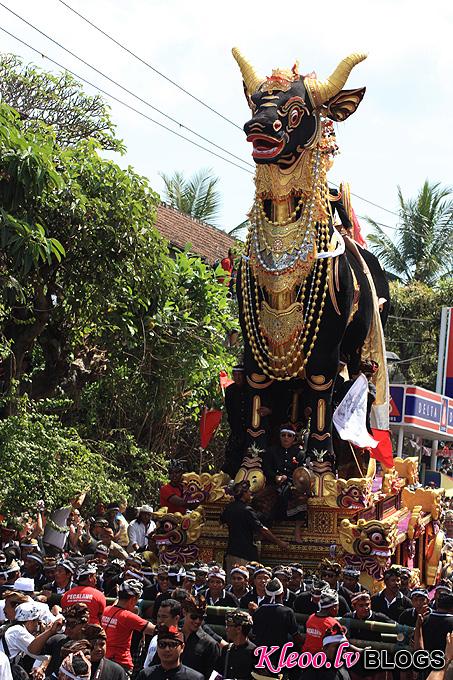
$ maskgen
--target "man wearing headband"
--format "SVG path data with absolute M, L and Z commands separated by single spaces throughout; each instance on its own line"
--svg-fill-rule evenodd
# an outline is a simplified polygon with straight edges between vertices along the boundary
M 445 580 L 441 580 L 434 590 L 434 598 L 431 603 L 431 608 L 433 611 L 437 611 L 437 605 L 439 597 L 443 593 L 452 593 L 452 586 L 451 582 Z
M 334 667 L 337 653 L 340 645 L 348 642 L 346 635 L 346 628 L 337 622 L 331 627 L 324 631 L 321 643 L 321 649 L 325 654 L 330 667 L 324 667 L 320 669 L 309 666 L 302 674 L 303 680 L 318 680 L 320 677 L 324 680 L 350 680 L 350 676 L 344 665 L 338 669 Z M 354 672 L 355 665 L 351 668 Z M 351 647 L 347 650 L 355 649 Z
M 183 494 L 183 487 L 182 482 L 184 470 L 184 462 L 177 460 L 171 460 L 169 464 L 168 471 L 170 482 L 160 487 L 160 507 L 167 507 L 169 513 L 178 513 L 185 514 L 188 509 L 192 509 L 196 506 L 190 504 L 182 498 Z
M 85 630 L 85 638 L 89 641 L 91 649 L 91 680 L 127 680 L 128 677 L 124 669 L 118 664 L 109 659 L 105 658 L 106 650 L 106 635 L 104 630 L 101 626 L 95 625 L 88 625 Z
M 429 595 L 427 590 L 421 587 L 416 587 L 411 593 L 412 608 L 404 611 L 399 618 L 399 623 L 405 625 L 410 626 L 415 628 L 419 615 L 426 616 L 430 613 L 429 602 Z
M 371 608 L 371 595 L 365 591 L 363 592 L 354 594 L 351 599 L 352 613 L 349 618 L 365 621 L 374 621 L 382 623 L 392 623 L 392 619 L 384 614 L 378 612 L 374 612 Z M 380 633 L 372 630 L 364 629 L 360 631 L 360 638 L 367 641 L 380 641 L 381 639 Z
M 97 568 L 95 564 L 91 563 L 80 566 L 77 572 L 77 585 L 72 588 L 63 594 L 60 605 L 64 608 L 78 603 L 82 603 L 86 604 L 90 612 L 89 623 L 95 624 L 100 622 L 103 613 L 106 605 L 105 595 L 96 588 L 97 580 Z
M 129 673 L 134 668 L 130 649 L 133 631 L 137 631 L 147 635 L 153 635 L 156 626 L 134 613 L 137 604 L 142 595 L 143 590 L 141 582 L 135 579 L 123 581 L 119 589 L 117 604 L 106 607 L 102 620 L 102 624 L 107 636 L 107 646 L 106 657 L 121 665 Z
M 314 654 L 323 650 L 323 639 L 327 630 L 333 626 L 339 623 L 337 619 L 339 608 L 339 597 L 337 592 L 326 587 L 322 592 L 319 599 L 317 612 L 310 615 L 306 623 L 306 636 L 302 651 Z
M 266 586 L 268 582 L 272 577 L 271 571 L 262 565 L 258 565 L 255 570 L 251 579 L 252 589 L 246 595 L 241 598 L 240 603 L 241 609 L 247 609 L 251 612 L 253 612 L 262 604 L 266 601 Z
M 224 570 L 218 567 L 212 567 L 210 572 L 208 575 L 208 587 L 205 594 L 206 601 L 208 606 L 227 607 L 238 608 L 239 602 L 235 596 L 229 592 L 226 592 L 225 587 L 226 575 Z
M 303 566 L 298 563 L 294 563 L 289 565 L 291 572 L 291 576 L 290 580 L 288 584 L 288 588 L 297 596 L 303 592 L 307 592 L 307 587 L 304 581 L 304 573 Z
M 234 485 L 234 501 L 228 504 L 221 515 L 220 522 L 228 526 L 228 541 L 225 558 L 226 571 L 230 574 L 233 563 L 244 564 L 258 559 L 258 551 L 254 541 L 256 534 L 279 546 L 284 550 L 289 550 L 289 545 L 273 534 L 267 527 L 263 526 L 256 513 L 249 505 L 252 498 L 249 481 L 245 480 Z
M 159 664 L 148 668 L 144 668 L 137 676 L 137 680 L 172 680 L 203 680 L 203 675 L 190 667 L 182 663 L 185 647 L 184 636 L 181 630 L 174 626 L 169 626 L 163 625 L 158 628 L 157 637 L 157 654 L 160 662 Z
M 249 581 L 249 573 L 245 565 L 234 564 L 230 572 L 229 578 L 230 584 L 227 588 L 227 591 L 234 595 L 238 601 L 248 593 L 249 589 L 248 585 Z
M 295 599 L 295 593 L 291 591 L 288 587 L 292 574 L 290 567 L 281 565 L 274 568 L 272 572 L 272 576 L 278 578 L 281 582 L 283 586 L 283 597 L 282 601 L 284 605 L 290 607 L 292 610 Z
M 293 607 L 295 612 L 303 614 L 312 614 L 318 611 L 318 607 L 321 595 L 323 591 L 329 588 L 328 582 L 315 578 L 311 587 L 311 590 L 302 593 L 296 597 Z M 344 597 L 338 594 L 339 616 L 346 616 L 349 612 L 349 607 Z
M 209 678 L 217 663 L 220 653 L 219 647 L 214 639 L 202 629 L 202 626 L 206 611 L 206 600 L 202 595 L 195 597 L 188 595 L 182 604 L 184 616 L 184 620 L 182 629 L 184 636 L 185 646 L 181 660 L 183 664 L 197 671 L 203 675 L 205 679 Z
M 60 631 L 50 637 L 44 646 L 43 653 L 49 657 L 48 662 L 44 662 L 43 666 L 46 668 L 46 676 L 50 676 L 58 671 L 61 659 L 61 650 L 63 646 L 69 642 L 81 640 L 84 636 L 85 628 L 88 622 L 89 614 L 88 607 L 84 604 L 79 603 L 63 609 L 64 623 L 64 632 Z
M 35 549 L 27 553 L 24 559 L 24 565 L 22 571 L 22 576 L 26 578 L 30 578 L 34 580 L 36 592 L 40 592 L 46 580 L 43 570 L 43 564 L 44 562 L 43 557 L 39 550 Z
M 263 461 L 263 469 L 268 483 L 281 486 L 291 479 L 295 468 L 300 465 L 303 459 L 303 455 L 300 447 L 296 442 L 296 431 L 290 426 L 280 428 L 280 444 L 269 447 L 265 453 Z
M 351 567 L 347 567 L 342 570 L 342 581 L 338 588 L 338 593 L 344 597 L 349 606 L 351 605 L 351 597 L 355 594 L 368 591 L 359 583 L 360 571 Z
M 227 638 L 230 644 L 223 648 L 215 669 L 224 678 L 234 678 L 238 680 L 249 680 L 256 663 L 256 658 L 254 652 L 256 645 L 249 640 L 249 634 L 252 628 L 253 621 L 249 613 L 237 609 L 228 611 L 225 616 L 226 630 Z
M 69 560 L 63 560 L 57 561 L 52 558 L 47 558 L 52 561 L 51 565 L 55 561 L 54 573 L 54 577 L 52 581 L 46 583 L 43 587 L 42 594 L 49 598 L 52 594 L 61 595 L 69 590 L 73 587 L 73 579 L 75 572 L 75 565 Z M 48 573 L 46 569 L 46 561 L 44 564 L 44 572 L 47 577 Z
M 79 652 L 67 654 L 60 667 L 58 676 L 59 680 L 90 680 L 91 670 L 91 663 L 88 657 L 83 652 L 79 651 Z
M 371 604 L 373 611 L 382 613 L 389 617 L 396 623 L 403 611 L 412 607 L 411 600 L 405 596 L 400 591 L 401 581 L 400 568 L 393 566 L 384 572 L 384 587 L 382 591 L 371 598 Z
M 424 619 L 421 628 L 421 635 L 416 633 L 420 630 L 420 625 L 422 617 L 418 617 L 415 638 L 415 648 L 421 648 L 417 643 L 417 639 L 422 642 L 422 648 L 431 652 L 438 649 L 445 649 L 447 633 L 453 633 L 453 593 L 451 592 L 442 592 L 439 596 L 437 606 L 437 610 L 430 613 Z
M 254 641 L 258 647 L 263 646 L 271 647 L 273 645 L 278 646 L 280 650 L 287 642 L 293 641 L 299 649 L 302 643 L 302 638 L 298 632 L 298 627 L 293 610 L 288 607 L 283 605 L 283 595 L 284 589 L 281 581 L 277 578 L 273 578 L 267 582 L 265 587 L 266 601 L 259 606 L 253 614 L 253 637 Z

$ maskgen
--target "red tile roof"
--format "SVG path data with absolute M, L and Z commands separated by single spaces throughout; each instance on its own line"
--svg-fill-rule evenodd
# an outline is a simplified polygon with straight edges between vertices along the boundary
M 191 217 L 163 203 L 158 206 L 157 218 L 155 226 L 161 235 L 169 241 L 175 248 L 184 249 L 187 244 L 191 244 L 191 251 L 199 255 L 211 264 L 227 256 L 228 250 L 236 241 L 224 231 Z

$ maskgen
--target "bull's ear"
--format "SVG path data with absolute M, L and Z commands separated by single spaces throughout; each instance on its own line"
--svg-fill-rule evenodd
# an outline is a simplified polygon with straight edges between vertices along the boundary
M 354 113 L 362 100 L 366 90 L 364 86 L 363 88 L 348 90 L 343 90 L 326 102 L 325 107 L 327 110 L 327 117 L 336 122 L 341 122 L 347 119 L 350 115 Z

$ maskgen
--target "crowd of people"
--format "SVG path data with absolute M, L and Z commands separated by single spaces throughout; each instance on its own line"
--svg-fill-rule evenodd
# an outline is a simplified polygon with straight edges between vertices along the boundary
M 0 679 L 125 680 L 129 677 L 148 679 L 202 680 L 216 677 L 260 680 L 264 676 L 309 680 L 315 672 L 330 680 L 372 678 L 383 680 L 387 671 L 366 671 L 361 661 L 361 647 L 381 639 L 372 625 L 356 631 L 351 620 L 411 626 L 411 643 L 415 649 L 443 650 L 453 629 L 453 594 L 451 580 L 442 582 L 430 592 L 414 582 L 409 569 L 392 566 L 384 574 L 384 590 L 372 595 L 359 583 L 360 572 L 324 558 L 315 573 L 305 574 L 302 564 L 263 565 L 256 554 L 244 555 L 248 532 L 260 531 L 271 540 L 278 540 L 258 519 L 247 503 L 248 482 L 236 485 L 234 499 L 225 509 L 223 520 L 229 527 L 230 539 L 224 564 L 206 563 L 151 567 L 147 550 L 154 528 L 152 506 L 138 507 L 136 517 L 128 522 L 123 503 L 109 503 L 99 516 L 84 521 L 80 515 L 84 494 L 74 497 L 68 507 L 57 510 L 44 528 L 38 521 L 25 536 L 3 526 L 0 559 Z M 351 650 L 359 651 L 358 662 L 350 668 L 296 668 L 279 670 L 277 664 L 281 650 L 290 642 L 296 652 L 314 654 L 325 652 L 327 659 L 333 658 L 340 645 L 349 640 Z M 275 650 L 266 667 L 257 667 L 261 647 Z M 179 506 L 171 482 L 163 488 L 164 497 Z M 356 650 L 355 639 L 360 639 L 362 645 Z M 236 541 L 242 535 L 242 545 Z

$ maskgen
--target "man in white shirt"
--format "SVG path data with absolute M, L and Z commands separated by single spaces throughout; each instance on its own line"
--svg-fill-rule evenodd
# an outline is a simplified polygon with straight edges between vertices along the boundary
M 128 531 L 129 541 L 128 552 L 134 552 L 139 549 L 143 549 L 147 547 L 148 541 L 148 535 L 155 531 L 156 525 L 152 519 L 153 508 L 147 504 L 138 508 L 138 517 L 129 524 Z

